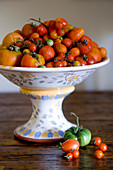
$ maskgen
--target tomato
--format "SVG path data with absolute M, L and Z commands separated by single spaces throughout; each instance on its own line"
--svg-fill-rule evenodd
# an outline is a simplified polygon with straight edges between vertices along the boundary
M 98 44 L 95 42 L 93 41 L 91 42 L 93 49 L 94 47 L 99 48 Z
M 89 144 L 91 140 L 91 133 L 88 129 L 82 128 L 79 127 L 79 120 L 78 119 L 80 118 L 73 113 L 73 115 L 75 115 L 77 119 L 77 127 L 72 127 L 66 130 L 64 134 L 64 140 L 72 139 L 76 139 L 79 143 L 81 147 L 83 147 Z
M 81 42 L 84 43 L 89 43 L 87 42 L 91 43 L 92 42 L 91 38 L 86 35 L 83 35 L 80 39 Z
M 37 32 L 38 32 L 40 36 L 44 36 L 42 35 L 47 34 L 47 29 L 44 25 L 41 25 L 37 26 Z
M 35 32 L 31 34 L 30 39 L 34 39 L 39 38 L 39 34 Z
M 32 24 L 25 24 L 23 27 L 21 32 L 24 38 L 29 39 L 30 37 L 34 31 L 35 26 Z
M 37 47 L 34 43 L 31 43 L 28 48 L 30 48 L 28 49 L 32 52 L 36 51 Z
M 58 36 L 64 36 L 65 35 L 65 31 L 62 29 L 58 29 L 57 32 Z
M 87 55 L 87 64 L 90 65 L 95 64 L 95 60 L 94 57 L 90 56 L 92 55 Z
M 71 48 L 72 49 L 68 52 L 71 53 L 75 56 L 73 57 L 76 57 L 80 55 L 80 51 L 78 47 L 75 47 Z
M 75 158 L 79 157 L 79 151 L 77 150 L 73 150 L 72 154 L 73 152 L 73 157 Z
M 67 38 L 64 38 L 62 43 L 67 47 L 73 46 L 72 45 L 73 43 L 71 39 Z
M 54 62 L 49 62 L 46 64 L 46 68 L 47 67 L 53 68 L 54 66 Z
M 85 60 L 84 61 L 80 55 L 79 57 L 75 57 L 74 61 L 79 61 L 80 62 L 80 66 L 84 66 L 88 64 L 87 63 Z
M 61 21 L 62 21 L 63 25 L 68 25 L 68 22 L 63 18 L 58 18 L 57 17 L 56 22 Z
M 55 28 L 58 29 L 62 29 L 63 25 L 63 22 L 61 21 L 56 21 L 55 24 Z
M 91 43 L 87 42 L 79 42 L 77 45 L 78 49 L 79 47 L 80 53 L 81 55 L 85 55 L 89 54 L 92 50 L 92 46 Z
M 55 20 L 50 20 L 49 23 L 49 29 L 55 29 L 55 24 L 56 24 Z
M 67 61 L 63 60 L 65 61 L 62 61 L 63 67 L 67 67 L 68 64 Z
M 67 47 L 64 45 L 60 43 L 56 43 L 54 44 L 54 48 L 57 54 L 58 53 L 66 53 L 67 51 Z
M 55 62 L 54 65 L 56 67 L 63 67 L 63 65 L 61 61 L 59 60 Z
M 79 150 L 79 142 L 77 140 L 73 139 L 70 139 L 66 140 L 66 141 L 62 143 L 61 148 L 62 151 L 68 153 L 72 151 L 70 150 L 76 150 L 74 149 Z
M 94 137 L 93 140 L 93 144 L 97 146 L 101 144 L 102 141 L 100 137 Z
M 74 61 L 74 55 L 72 54 L 68 54 L 67 57 L 67 61 L 72 62 Z
M 67 25 L 63 25 L 63 29 L 65 32 L 66 33 L 67 33 L 72 30 L 73 30 L 73 26 L 69 24 Z
M 21 67 L 38 67 L 39 65 L 38 61 L 31 56 L 33 55 L 28 54 L 27 52 L 23 57 L 21 61 Z
M 54 42 L 52 39 L 49 39 L 46 41 L 47 45 L 52 46 L 53 46 Z
M 103 143 L 102 142 L 99 146 L 99 149 L 104 152 L 105 151 L 107 150 L 107 145 Z
M 79 61 L 74 61 L 73 64 L 73 66 L 80 66 L 81 65 Z
M 103 152 L 101 150 L 97 150 L 95 153 L 95 157 L 99 159 L 101 159 L 103 156 Z
M 35 41 L 37 43 L 41 42 L 39 43 L 43 42 L 43 39 L 42 38 L 36 38 Z
M 22 47 L 23 43 L 24 42 L 21 42 L 17 41 L 15 45 L 19 47 Z
M 46 41 L 50 39 L 50 36 L 47 34 L 46 34 L 42 37 L 43 41 Z
M 101 54 L 98 48 L 95 47 L 93 48 L 91 53 L 89 53 L 91 56 L 95 58 L 95 63 L 96 63 L 100 62 L 102 58 L 101 59 Z
M 32 42 L 29 40 L 25 40 L 24 43 L 26 45 L 30 45 Z
M 51 31 L 50 36 L 51 39 L 56 39 L 58 35 L 57 32 Z
M 80 28 L 73 30 L 68 33 L 68 38 L 70 38 L 73 42 L 77 42 L 84 34 L 84 29 L 83 28 Z
M 39 50 L 39 54 L 40 54 L 44 57 L 45 61 L 49 61 L 53 59 L 55 55 L 55 53 L 54 49 L 50 46 L 44 45 L 46 46 L 44 46 Z
M 105 58 L 107 55 L 107 51 L 104 47 L 100 47 L 99 50 L 101 54 L 101 58 Z
M 67 153 L 65 157 L 69 160 L 73 159 L 73 155 L 70 151 L 68 154 Z

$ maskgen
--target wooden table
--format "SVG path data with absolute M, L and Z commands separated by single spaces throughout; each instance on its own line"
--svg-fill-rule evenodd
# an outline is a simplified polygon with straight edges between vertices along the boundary
M 58 170 L 65 169 L 100 169 L 102 170 L 113 169 L 113 92 L 74 92 L 64 100 L 63 106 L 63 110 L 66 118 L 70 121 L 74 123 L 76 118 L 68 113 L 72 112 L 76 113 L 80 119 L 80 124 L 87 128 L 92 132 L 92 136 L 99 136 L 103 139 L 101 140 L 108 145 L 108 149 L 105 153 L 104 158 L 98 160 L 94 157 L 94 153 L 97 148 L 90 144 L 84 148 L 80 148 L 80 154 L 79 158 L 69 161 L 64 158 L 64 153 L 55 146 L 59 143 L 43 144 L 26 142 L 20 141 L 14 137 L 13 132 L 16 127 L 24 123 L 30 118 L 32 110 L 31 103 L 29 99 L 25 96 L 21 94 L 0 94 L 0 170 L 10 169 L 13 170 L 32 170 L 30 169 L 37 170 L 49 170 L 60 169 Z

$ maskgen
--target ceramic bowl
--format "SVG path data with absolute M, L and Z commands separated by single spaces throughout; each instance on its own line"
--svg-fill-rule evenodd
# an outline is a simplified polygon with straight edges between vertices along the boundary
M 66 129 L 77 125 L 70 123 L 72 122 L 67 121 L 63 114 L 62 109 L 62 103 L 65 97 L 75 90 L 75 85 L 76 85 L 80 83 L 84 80 L 97 69 L 105 65 L 109 62 L 109 58 L 106 58 L 105 60 L 99 63 L 92 65 L 74 67 L 52 68 L 26 68 L 22 67 L 0 66 L 0 73 L 10 81 L 20 87 L 20 91 L 24 94 L 29 97 L 32 103 L 32 106 L 33 110 L 32 115 L 29 121 L 23 125 L 20 126 L 15 129 L 14 134 L 18 139 L 34 142 L 39 142 L 43 143 L 50 142 L 54 142 L 62 140 L 64 136 L 64 133 Z

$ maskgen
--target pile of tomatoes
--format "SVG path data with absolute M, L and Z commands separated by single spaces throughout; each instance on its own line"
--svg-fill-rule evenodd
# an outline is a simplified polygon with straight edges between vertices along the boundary
M 3 43 L 3 44 L 8 45 L 7 48 L 9 50 L 16 51 L 20 51 L 22 54 L 20 61 L 18 65 L 22 67 L 59 67 L 80 66 L 89 65 L 101 62 L 102 60 L 106 58 L 107 54 L 107 50 L 103 47 L 101 47 L 88 36 L 84 34 L 84 29 L 82 28 L 75 27 L 68 23 L 68 21 L 63 18 L 57 18 L 54 20 L 49 20 L 41 23 L 41 19 L 38 20 L 31 18 L 32 23 L 28 23 L 23 26 L 21 30 L 17 30 L 10 34 L 11 37 L 12 35 L 12 42 L 9 42 L 9 37 L 8 36 L 4 38 Z M 14 34 L 18 34 L 18 36 L 16 35 Z M 33 23 L 35 22 L 36 24 Z M 19 37 L 20 34 L 20 39 Z

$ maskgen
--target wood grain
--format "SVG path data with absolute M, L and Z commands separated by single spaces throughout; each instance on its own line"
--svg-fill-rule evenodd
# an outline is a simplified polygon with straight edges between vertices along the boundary
M 70 112 L 74 112 L 78 115 L 80 119 L 80 123 L 83 127 L 88 128 L 92 132 L 92 136 L 99 136 L 103 139 L 101 140 L 108 145 L 108 149 L 105 153 L 104 159 L 98 160 L 94 157 L 94 153 L 97 148 L 98 147 L 94 147 L 92 143 L 85 147 L 80 149 L 80 154 L 79 158 L 69 161 L 64 158 L 65 153 L 55 147 L 58 143 L 45 144 L 33 143 L 21 141 L 15 138 L 13 134 L 14 129 L 18 126 L 25 123 L 30 118 L 32 110 L 31 103 L 29 99 L 25 96 L 21 94 L 0 94 L 0 170 L 10 169 L 13 170 L 30 170 L 34 169 L 39 170 L 60 169 L 58 170 L 64 169 L 62 170 L 69 169 L 98 169 L 105 170 L 113 168 L 113 132 L 112 134 L 113 128 L 113 92 L 74 92 L 66 98 L 63 103 L 63 109 L 65 117 L 71 122 L 76 123 L 76 120 L 74 116 L 70 116 Z

